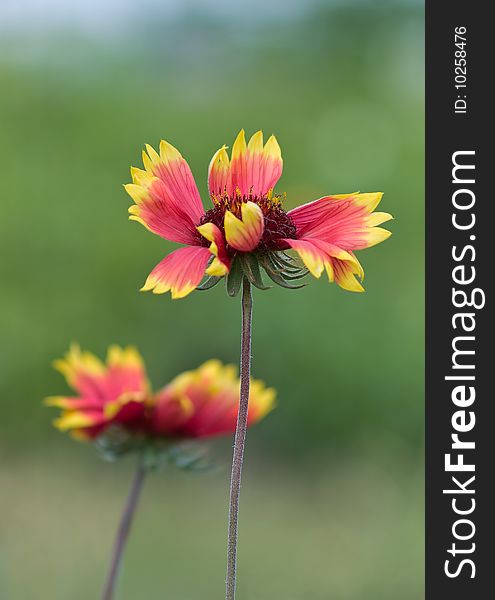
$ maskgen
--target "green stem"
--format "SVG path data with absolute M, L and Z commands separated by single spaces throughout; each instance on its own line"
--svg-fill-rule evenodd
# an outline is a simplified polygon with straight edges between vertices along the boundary
M 115 540 L 109 569 L 104 589 L 102 595 L 102 600 L 112 600 L 121 563 L 123 554 L 130 530 L 131 526 L 145 478 L 146 470 L 140 457 L 133 481 L 121 519 Z
M 228 533 L 227 571 L 226 582 L 226 600 L 235 600 L 238 535 L 239 502 L 244 451 L 248 417 L 248 407 L 250 384 L 251 352 L 252 304 L 251 283 L 244 277 L 242 296 L 242 319 L 241 342 L 240 373 L 240 397 L 236 431 L 235 435 L 231 476 Z

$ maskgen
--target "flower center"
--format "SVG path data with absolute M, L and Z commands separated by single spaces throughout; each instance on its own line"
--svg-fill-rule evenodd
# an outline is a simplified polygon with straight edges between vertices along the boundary
M 285 238 L 296 239 L 296 227 L 291 218 L 282 207 L 281 196 L 269 194 L 262 196 L 246 195 L 242 196 L 238 193 L 235 197 L 223 196 L 214 198 L 215 206 L 207 211 L 201 219 L 199 225 L 212 222 L 224 233 L 224 219 L 226 211 L 231 211 L 236 217 L 241 218 L 241 208 L 242 204 L 249 201 L 257 204 L 263 212 L 264 218 L 264 230 L 263 235 L 258 246 L 258 250 L 265 251 L 278 250 L 288 246 L 279 240 Z M 208 241 L 202 238 L 202 245 L 210 245 Z

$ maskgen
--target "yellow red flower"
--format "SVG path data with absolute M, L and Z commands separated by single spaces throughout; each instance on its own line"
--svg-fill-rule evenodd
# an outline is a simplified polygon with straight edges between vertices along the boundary
M 239 400 L 239 381 L 235 367 L 223 364 L 217 360 L 209 360 L 198 368 L 179 375 L 161 390 L 154 392 L 150 388 L 143 361 L 136 349 L 113 346 L 109 348 L 105 364 L 90 352 L 83 352 L 77 345 L 72 345 L 65 358 L 55 362 L 55 366 L 66 378 L 68 384 L 76 391 L 77 395 L 72 397 L 60 396 L 49 397 L 44 401 L 48 405 L 63 409 L 61 414 L 53 423 L 61 431 L 70 431 L 79 439 L 96 439 L 111 427 L 118 427 L 132 434 L 145 437 L 175 440 L 201 438 L 224 434 L 232 434 L 235 430 Z M 259 421 L 274 407 L 275 391 L 257 380 L 252 380 L 249 404 L 249 424 Z
M 151 418 L 151 427 L 153 432 L 159 435 L 186 438 L 200 438 L 233 433 L 236 427 L 239 398 L 239 380 L 236 367 L 232 365 L 223 365 L 219 360 L 210 360 L 195 370 L 182 373 L 156 394 L 153 412 Z M 248 424 L 250 425 L 260 420 L 274 408 L 275 390 L 267 387 L 259 380 L 251 380 L 249 403 Z
M 275 282 L 283 285 L 301 274 L 285 251 L 294 250 L 312 275 L 319 278 L 325 270 L 329 279 L 348 291 L 362 291 L 363 270 L 354 252 L 377 244 L 390 236 L 390 232 L 378 226 L 392 218 L 388 213 L 374 212 L 382 197 L 381 193 L 356 193 L 324 197 L 287 212 L 283 208 L 283 198 L 272 191 L 282 173 L 283 164 L 280 147 L 273 135 L 264 144 L 262 131 L 255 133 L 247 143 L 242 129 L 234 142 L 230 158 L 225 145 L 214 154 L 209 166 L 208 185 L 213 207 L 205 211 L 190 168 L 178 150 L 163 140 L 157 153 L 149 144 L 143 152 L 144 170 L 132 167 L 132 182 L 124 187 L 135 202 L 129 209 L 131 219 L 139 222 L 152 232 L 168 240 L 186 245 L 167 256 L 152 270 L 142 289 L 160 293 L 171 292 L 173 298 L 184 297 L 199 286 L 204 276 L 220 278 L 230 273 L 238 257 L 253 256 Z M 252 282 L 256 285 L 259 280 L 254 273 Z

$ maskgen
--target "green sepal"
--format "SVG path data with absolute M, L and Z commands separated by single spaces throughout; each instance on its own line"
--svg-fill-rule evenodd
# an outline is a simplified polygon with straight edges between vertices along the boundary
M 219 282 L 222 278 L 223 277 L 211 276 L 207 276 L 207 278 L 195 289 L 202 291 L 208 290 L 212 288 L 219 283 Z
M 286 280 L 296 280 L 305 277 L 310 271 L 305 267 L 296 265 L 290 268 L 284 266 L 281 260 L 276 257 L 275 253 L 268 253 L 265 262 L 263 265 L 266 271 L 270 270 L 282 276 Z
M 250 283 L 259 289 L 266 290 L 272 286 L 267 286 L 264 284 L 259 266 L 258 257 L 250 253 L 249 253 L 239 255 L 239 259 L 241 263 L 244 274 L 247 278 Z
M 282 276 L 273 272 L 267 271 L 267 275 L 269 276 L 272 281 L 278 285 L 287 289 L 300 289 L 306 286 L 308 283 L 296 284 L 294 285 L 285 280 Z
M 229 273 L 225 276 L 226 284 L 226 289 L 229 296 L 234 297 L 238 295 L 239 293 L 244 275 L 243 269 L 240 262 L 239 257 L 236 256 L 232 262 L 231 267 Z
M 281 275 L 285 281 L 296 281 L 302 279 L 308 275 L 309 271 L 301 269 L 301 270 L 296 273 L 291 273 L 283 272 Z
M 178 468 L 182 470 L 197 472 L 202 472 L 210 470 L 213 468 L 213 464 L 207 459 L 207 450 L 202 446 L 200 446 L 196 443 L 184 443 L 171 446 L 168 454 L 171 461 Z
M 113 462 L 125 455 L 131 453 L 137 455 L 142 466 L 148 471 L 156 471 L 166 466 L 171 465 L 182 470 L 193 471 L 203 471 L 211 469 L 213 465 L 207 458 L 206 448 L 195 442 L 179 442 L 165 438 L 150 436 L 136 432 L 131 432 L 118 425 L 113 425 L 95 440 L 94 444 L 100 455 L 106 460 Z
M 269 252 L 271 257 L 277 260 L 281 264 L 287 267 L 292 268 L 298 267 L 295 264 L 295 259 L 291 256 L 282 251 Z
M 272 253 L 268 253 L 260 257 L 260 263 L 272 281 L 282 287 L 289 289 L 299 289 L 305 286 L 306 284 L 293 285 L 290 282 L 297 279 L 300 279 L 306 275 L 307 271 L 302 268 L 298 268 L 289 272 L 282 267 L 274 257 Z
M 281 274 L 276 272 L 276 271 L 265 269 L 266 272 L 272 281 L 278 285 L 287 289 L 299 289 L 304 287 L 308 284 L 305 283 L 293 285 L 286 280 Z
M 267 256 L 274 262 L 284 271 L 289 272 L 299 272 L 300 270 L 305 268 L 302 264 L 283 252 L 272 252 Z

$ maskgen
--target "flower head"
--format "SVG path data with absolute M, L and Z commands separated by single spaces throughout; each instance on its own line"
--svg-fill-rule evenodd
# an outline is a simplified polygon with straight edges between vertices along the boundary
M 110 429 L 122 431 L 132 438 L 140 441 L 153 440 L 175 441 L 210 437 L 223 434 L 232 434 L 235 430 L 239 398 L 239 381 L 235 367 L 213 360 L 208 361 L 197 369 L 180 374 L 161 390 L 154 392 L 150 388 L 142 359 L 135 348 L 110 347 L 105 364 L 91 353 L 82 351 L 74 344 L 64 358 L 55 362 L 55 367 L 65 376 L 68 383 L 78 395 L 73 397 L 58 396 L 47 398 L 45 404 L 63 409 L 61 414 L 53 423 L 61 431 L 70 431 L 79 439 L 99 439 Z M 257 380 L 252 380 L 249 404 L 249 423 L 253 424 L 261 419 L 274 407 L 275 391 Z
M 140 428 L 144 422 L 145 414 L 150 395 L 149 385 L 142 359 L 136 350 L 130 347 L 125 349 L 112 345 L 108 350 L 106 364 L 90 352 L 82 352 L 78 345 L 72 345 L 65 357 L 54 362 L 54 367 L 64 375 L 69 386 L 74 389 L 77 395 L 72 397 L 60 396 L 53 396 L 46 399 L 45 404 L 63 409 L 61 414 L 53 423 L 61 431 L 70 431 L 77 437 L 83 439 L 96 438 L 111 425 L 119 425 L 129 428 Z
M 151 429 L 154 434 L 168 437 L 191 438 L 201 438 L 233 433 L 236 427 L 239 393 L 239 381 L 236 368 L 232 365 L 223 365 L 219 360 L 210 360 L 195 370 L 182 373 L 156 394 L 154 408 L 151 418 Z M 248 424 L 253 424 L 265 416 L 274 407 L 275 391 L 271 388 L 266 388 L 260 380 L 251 380 L 250 392 Z
M 319 278 L 325 270 L 329 279 L 348 291 L 364 291 L 361 282 L 365 273 L 353 252 L 375 245 L 390 236 L 390 232 L 377 226 L 392 218 L 388 213 L 373 212 L 382 198 L 382 193 L 356 193 L 324 197 L 287 212 L 283 208 L 284 197 L 275 193 L 274 188 L 282 173 L 283 164 L 280 147 L 273 135 L 264 144 L 262 131 L 255 133 L 247 143 L 242 129 L 234 142 L 230 158 L 225 145 L 215 153 L 210 163 L 208 174 L 208 184 L 212 207 L 205 211 L 190 168 L 178 150 L 165 141 L 160 142 L 159 154 L 149 144 L 143 152 L 144 169 L 131 168 L 133 183 L 124 186 L 135 203 L 129 210 L 131 218 L 165 239 L 187 245 L 166 256 L 151 272 L 142 289 L 160 293 L 171 292 L 173 298 L 184 297 L 196 288 L 207 289 L 226 276 L 228 293 L 235 296 L 245 275 L 256 287 L 265 288 L 260 272 L 260 266 L 274 282 L 285 287 L 300 287 L 292 283 L 309 273 Z M 305 265 L 298 264 L 291 255 L 285 253 L 293 249 Z M 200 284 L 206 274 L 207 280 Z

